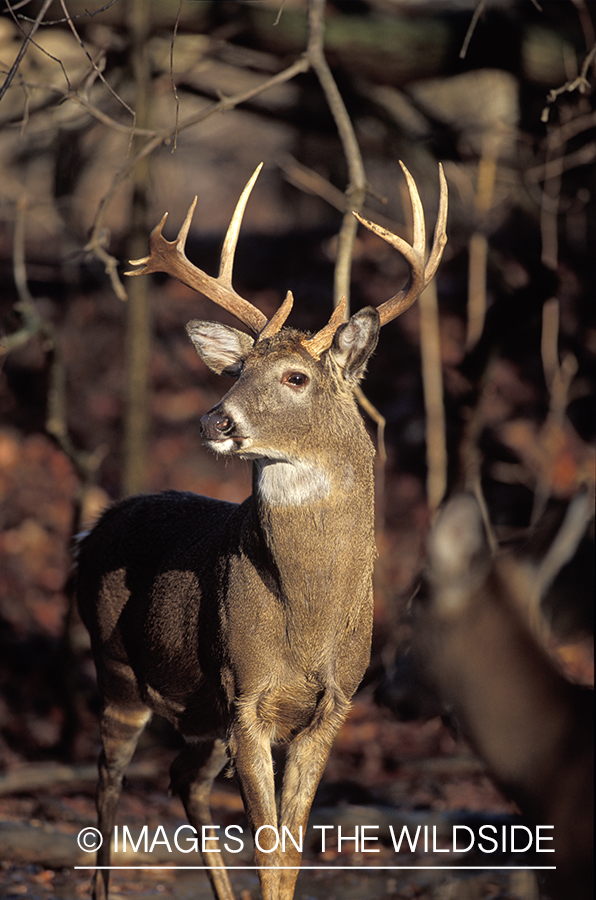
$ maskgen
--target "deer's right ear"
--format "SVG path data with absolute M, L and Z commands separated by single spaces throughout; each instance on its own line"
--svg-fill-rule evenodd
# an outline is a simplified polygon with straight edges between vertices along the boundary
M 199 356 L 210 369 L 217 374 L 236 376 L 240 373 L 243 362 L 254 346 L 254 339 L 248 335 L 224 324 L 208 321 L 192 320 L 186 326 L 186 330 Z
M 330 352 L 337 364 L 341 367 L 345 379 L 356 384 L 364 374 L 367 362 L 377 344 L 380 328 L 380 322 L 378 312 L 372 307 L 367 307 L 352 315 L 348 322 L 341 324 L 335 334 Z
M 445 614 L 458 613 L 469 600 L 473 592 L 485 579 L 492 561 L 492 555 L 480 507 L 475 497 L 469 493 L 461 493 L 449 500 L 439 514 L 431 530 L 428 541 L 429 576 L 433 585 L 437 610 Z

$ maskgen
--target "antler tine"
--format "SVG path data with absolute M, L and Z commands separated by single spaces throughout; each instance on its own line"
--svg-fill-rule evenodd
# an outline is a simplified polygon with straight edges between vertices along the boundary
M 235 209 L 224 240 L 220 261 L 219 278 L 222 283 L 231 287 L 232 272 L 236 246 L 241 225 L 246 206 L 254 185 L 263 166 L 261 162 L 255 170 L 242 192 Z
M 448 203 L 447 185 L 442 167 L 439 163 L 440 191 L 439 211 L 430 255 L 425 266 L 426 240 L 423 206 L 415 182 L 405 165 L 400 161 L 407 182 L 412 206 L 413 220 L 413 245 L 409 244 L 403 239 L 384 228 L 354 213 L 357 219 L 366 227 L 396 248 L 406 258 L 411 270 L 411 281 L 408 289 L 403 289 L 377 308 L 382 326 L 403 313 L 412 305 L 435 274 L 447 241 L 446 226 Z
M 265 326 L 258 336 L 257 341 L 260 341 L 280 331 L 288 316 L 293 306 L 293 295 L 291 291 L 288 291 L 282 305 L 276 311 L 272 317 Z
M 425 267 L 425 287 L 431 281 L 435 274 L 442 257 L 443 251 L 447 242 L 446 228 L 448 207 L 448 190 L 442 164 L 439 163 L 440 196 L 438 213 L 431 252 Z
M 416 254 L 424 260 L 424 256 L 426 251 L 426 233 L 423 206 L 414 179 L 404 163 L 400 160 L 400 164 L 407 182 L 409 195 L 411 200 L 413 221 L 412 225 L 413 237 L 413 242 L 412 246 Z
M 329 322 L 318 332 L 311 338 L 306 339 L 304 343 L 309 354 L 318 359 L 322 353 L 330 347 L 333 341 L 336 332 L 339 327 L 345 320 L 347 304 L 346 296 L 344 294 L 332 313 Z
M 175 241 L 167 241 L 162 233 L 167 217 L 167 212 L 149 236 L 149 256 L 136 260 L 130 260 L 131 265 L 142 265 L 141 269 L 124 273 L 131 276 L 142 275 L 154 272 L 164 272 L 175 277 L 188 286 L 204 294 L 210 299 L 231 313 L 256 334 L 260 333 L 267 323 L 267 318 L 259 309 L 236 293 L 231 284 L 231 280 L 235 249 L 244 211 L 251 191 L 262 166 L 262 162 L 257 168 L 245 188 L 238 202 L 224 241 L 221 258 L 219 274 L 217 278 L 208 275 L 189 261 L 185 253 L 185 245 L 197 201 L 196 196 L 191 205 L 181 228 Z

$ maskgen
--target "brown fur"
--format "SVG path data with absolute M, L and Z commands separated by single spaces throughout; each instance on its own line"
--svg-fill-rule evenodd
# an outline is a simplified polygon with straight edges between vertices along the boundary
M 210 823 L 208 800 L 212 780 L 229 758 L 235 766 L 253 834 L 261 825 L 288 826 L 293 834 L 306 827 L 310 807 L 333 740 L 369 661 L 372 624 L 373 512 L 373 450 L 351 392 L 375 344 L 379 325 L 375 310 L 364 310 L 339 329 L 331 348 L 315 360 L 304 348 L 303 335 L 288 329 L 256 344 L 238 331 L 211 323 L 190 323 L 189 332 L 200 355 L 216 370 L 234 369 L 239 379 L 220 404 L 203 418 L 203 431 L 213 449 L 255 459 L 253 495 L 239 506 L 181 492 L 129 498 L 108 511 L 79 547 L 77 596 L 81 615 L 90 632 L 104 709 L 97 807 L 104 843 L 98 854 L 98 865 L 109 865 L 109 843 L 124 770 L 151 711 L 167 717 L 191 742 L 172 766 L 172 787 L 181 795 L 190 821 L 197 829 Z M 257 866 L 295 866 L 291 870 L 260 869 L 264 900 L 291 900 L 301 855 L 290 844 L 285 854 L 254 852 Z M 275 800 L 271 744 L 289 744 L 278 811 Z M 225 871 L 209 873 L 218 900 L 230 900 L 234 896 Z M 94 879 L 94 899 L 104 900 L 109 882 L 105 870 Z M 204 852 L 206 866 L 221 865 L 221 854 Z M 294 384 L 288 373 L 307 377 L 305 385 Z
M 518 598 L 520 561 L 507 553 L 492 559 L 485 536 L 480 509 L 471 495 L 463 494 L 450 501 L 437 520 L 429 541 L 429 592 L 415 607 L 414 641 L 418 659 L 465 734 L 507 796 L 514 800 L 529 824 L 553 826 L 555 854 L 542 857 L 539 864 L 556 865 L 557 869 L 549 885 L 559 900 L 592 898 L 593 836 L 593 691 L 568 682 L 541 648 L 520 611 L 524 608 L 523 596 Z

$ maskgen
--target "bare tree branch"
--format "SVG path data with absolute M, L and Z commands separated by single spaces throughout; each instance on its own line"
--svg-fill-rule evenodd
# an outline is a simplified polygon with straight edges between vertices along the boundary
M 91 454 L 77 449 L 72 443 L 67 423 L 66 400 L 66 372 L 56 331 L 52 323 L 40 317 L 27 283 L 25 259 L 26 203 L 22 200 L 17 206 L 13 250 L 13 273 L 19 300 L 16 307 L 23 319 L 23 327 L 16 332 L 3 339 L 1 352 L 7 353 L 24 345 L 37 336 L 44 339 L 48 356 L 49 383 L 46 416 L 46 430 L 72 463 L 82 483 L 79 501 L 75 505 L 75 520 L 78 521 L 83 491 L 89 486 L 105 453 L 103 447 Z
M 65 18 L 46 20 L 40 24 L 48 28 L 59 24 L 64 24 L 70 20 L 85 19 L 91 19 L 104 12 L 112 6 L 121 0 L 109 0 L 106 4 L 96 10 L 85 9 L 83 13 L 73 15 L 69 15 Z M 13 5 L 12 10 L 15 11 L 24 6 L 28 5 L 31 0 L 21 0 L 21 2 Z M 22 14 L 17 17 L 21 20 L 31 22 L 36 21 L 25 15 Z
M 28 34 L 26 34 L 25 39 L 13 64 L 10 69 L 4 82 L 0 90 L 0 102 L 10 86 L 19 68 L 21 62 L 25 55 L 35 33 L 39 27 L 47 10 L 51 4 L 52 0 L 45 0 Z M 12 12 L 10 4 L 7 0 L 7 7 Z
M 345 192 L 346 198 L 344 215 L 338 239 L 338 253 L 335 270 L 334 303 L 336 307 L 343 295 L 347 298 L 346 317 L 349 317 L 350 279 L 353 248 L 358 223 L 352 213 L 361 211 L 366 192 L 366 180 L 362 158 L 353 127 L 343 100 L 324 55 L 324 16 L 326 0 L 311 0 L 309 8 L 309 35 L 306 55 L 320 83 L 335 122 L 348 166 L 349 181 Z
M 21 315 L 22 325 L 18 330 L 11 334 L 1 338 L 0 349 L 0 357 L 25 345 L 34 337 L 44 333 L 44 324 L 38 313 L 27 283 L 25 257 L 25 235 L 26 203 L 23 199 L 17 203 L 13 244 L 13 275 L 19 301 L 15 304 L 15 310 Z
M 486 279 L 488 252 L 488 240 L 486 234 L 486 219 L 492 205 L 497 169 L 497 159 L 493 134 L 487 134 L 483 142 L 482 154 L 478 164 L 478 177 L 475 204 L 477 219 L 476 227 L 470 239 L 469 248 L 468 303 L 468 314 L 466 344 L 466 349 L 470 350 L 478 341 L 483 331 L 486 312 Z
M 179 0 L 179 4 L 171 40 L 170 51 L 170 74 L 171 84 L 176 106 L 175 121 L 175 130 L 172 151 L 173 154 L 177 148 L 177 140 L 180 106 L 180 102 L 174 76 L 174 53 L 175 41 L 179 25 L 183 4 L 183 0 Z
M 336 209 L 343 212 L 346 204 L 345 193 L 333 185 L 319 173 L 297 161 L 291 154 L 287 153 L 277 160 L 278 166 L 284 173 L 288 181 L 302 191 L 316 195 Z M 407 231 L 406 226 L 367 208 L 363 206 L 360 212 L 364 218 L 371 219 L 392 233 L 403 234 Z M 409 204 L 409 196 L 406 188 L 404 192 L 404 207 L 407 208 Z
M 117 295 L 122 299 L 126 299 L 126 292 L 117 274 L 118 260 L 108 254 L 105 248 L 106 241 L 104 224 L 107 212 L 118 188 L 128 177 L 138 162 L 153 153 L 157 148 L 171 140 L 177 134 L 204 121 L 216 113 L 230 110 L 269 89 L 290 80 L 300 73 L 306 72 L 309 68 L 309 61 L 303 56 L 286 69 L 253 88 L 210 104 L 198 113 L 194 114 L 179 124 L 177 130 L 169 128 L 154 134 L 141 148 L 115 175 L 107 192 L 100 204 L 95 217 L 90 238 L 85 249 L 97 255 L 104 263 L 113 283 L 118 283 Z
M 590 165 L 596 158 L 596 140 L 586 144 L 574 152 L 549 160 L 543 164 L 535 166 L 525 172 L 525 178 L 527 182 L 534 183 L 547 180 L 558 177 L 564 173 L 582 165 Z M 555 136 L 550 148 L 560 140 Z
M 447 485 L 447 458 L 446 435 L 439 320 L 436 284 L 433 280 L 418 298 L 420 314 L 420 333 L 422 376 L 426 417 L 427 501 L 431 515 L 435 512 L 444 497 Z
M 343 219 L 338 238 L 338 245 L 334 276 L 334 308 L 346 297 L 345 318 L 350 318 L 350 287 L 353 251 L 358 224 L 354 212 L 361 213 L 366 193 L 366 177 L 362 158 L 352 123 L 345 105 L 324 54 L 324 19 L 326 0 L 310 0 L 308 21 L 309 33 L 306 55 L 318 79 L 334 119 L 347 163 L 349 180 L 344 194 Z M 386 420 L 364 394 L 359 387 L 354 393 L 361 407 L 377 425 L 377 444 L 379 451 L 380 470 L 384 469 L 386 454 L 384 439 Z
M 151 298 L 151 279 L 138 278 L 129 286 L 126 313 L 126 352 L 125 405 L 122 480 L 123 495 L 132 495 L 146 490 L 148 443 L 150 425 L 149 398 L 151 381 L 149 372 L 153 333 L 153 314 Z M 130 0 L 126 8 L 126 21 L 131 49 L 130 57 L 134 87 L 134 98 L 136 114 L 141 125 L 146 127 L 150 120 L 150 70 L 147 49 L 151 11 L 142 0 Z M 132 173 L 133 190 L 131 199 L 127 248 L 129 258 L 137 258 L 145 252 L 147 237 L 146 232 L 150 163 L 149 156 L 139 161 Z
M 556 170 L 545 182 L 543 188 L 540 207 L 540 227 L 542 243 L 541 259 L 543 264 L 555 272 L 558 265 L 558 229 L 557 225 L 561 188 L 561 171 Z M 546 166 L 550 164 L 556 152 L 553 148 L 549 137 L 547 148 Z
M 596 60 L 596 42 L 585 56 L 579 75 L 575 78 L 569 80 L 559 87 L 551 90 L 547 97 L 546 105 L 543 110 L 541 116 L 541 121 L 547 123 L 552 105 L 561 94 L 573 92 L 577 90 L 580 94 L 586 93 L 590 87 L 588 79 L 588 71 L 590 67 Z
M 93 69 L 111 95 L 132 117 L 132 129 L 134 134 L 134 128 L 136 121 L 136 114 L 108 83 L 100 69 L 95 62 L 77 31 L 65 5 L 65 0 L 59 0 L 65 15 L 65 21 L 67 22 L 72 33 L 87 57 Z
M 557 298 L 550 298 L 543 306 L 541 345 L 542 362 L 549 395 L 549 410 L 545 421 L 541 429 L 541 443 L 547 450 L 557 446 L 557 436 L 561 433 L 568 404 L 571 385 L 578 369 L 577 359 L 573 353 L 566 352 L 560 362 L 558 349 L 559 333 L 560 305 Z M 541 472 L 536 484 L 532 514 L 532 524 L 540 519 L 552 490 L 549 471 Z
M 486 0 L 478 0 L 477 4 L 463 42 L 459 55 L 461 60 L 466 57 L 468 47 L 478 22 L 486 6 Z

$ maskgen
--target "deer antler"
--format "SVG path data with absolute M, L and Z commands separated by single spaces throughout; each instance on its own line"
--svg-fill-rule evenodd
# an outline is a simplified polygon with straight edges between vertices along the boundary
M 441 165 L 439 163 L 440 191 L 439 210 L 430 254 L 425 264 L 426 248 L 426 235 L 422 203 L 414 180 L 404 164 L 400 162 L 407 182 L 413 211 L 413 245 L 409 244 L 400 237 L 354 213 L 360 222 L 400 251 L 409 264 L 411 271 L 411 280 L 408 290 L 403 289 L 377 308 L 380 318 L 380 324 L 384 325 L 404 312 L 411 306 L 434 276 L 439 264 L 447 241 L 446 228 L 448 201 L 447 185 Z M 331 346 L 335 333 L 345 316 L 346 300 L 343 296 L 341 301 L 335 309 L 328 324 L 311 338 L 305 341 L 306 350 L 317 358 Z
M 334 309 L 327 325 L 325 326 L 311 338 L 306 339 L 304 343 L 307 350 L 312 356 L 318 359 L 323 352 L 331 346 L 336 332 L 339 327 L 345 319 L 347 300 L 345 296 L 342 296 L 340 301 Z
M 405 165 L 400 161 L 407 183 L 412 206 L 413 218 L 413 241 L 412 245 L 384 228 L 354 213 L 356 217 L 363 225 L 399 250 L 409 264 L 411 271 L 410 288 L 402 290 L 378 307 L 381 325 L 384 325 L 403 313 L 412 305 L 432 279 L 438 267 L 447 241 L 446 228 L 448 201 L 447 185 L 441 164 L 439 164 L 440 192 L 439 210 L 430 254 L 425 264 L 426 248 L 426 237 L 423 208 L 415 182 Z
M 195 290 L 199 291 L 232 314 L 262 339 L 280 330 L 292 307 L 292 296 L 289 291 L 284 302 L 269 322 L 266 317 L 258 308 L 236 293 L 232 286 L 232 274 L 236 244 L 246 205 L 253 187 L 262 167 L 262 162 L 256 169 L 241 194 L 225 237 L 221 255 L 219 274 L 217 278 L 208 275 L 189 261 L 185 253 L 185 245 L 197 201 L 195 197 L 175 241 L 167 241 L 163 236 L 162 231 L 167 218 L 167 212 L 151 234 L 149 241 L 150 256 L 129 262 L 133 265 L 141 265 L 141 269 L 124 273 L 131 276 L 142 275 L 154 272 L 165 272 Z
M 167 241 L 162 233 L 167 217 L 167 212 L 149 236 L 149 256 L 129 262 L 142 268 L 124 273 L 130 277 L 155 272 L 164 272 L 176 278 L 193 289 L 201 292 L 237 318 L 258 336 L 257 341 L 270 337 L 281 329 L 292 308 L 293 298 L 289 290 L 284 301 L 269 321 L 257 307 L 236 293 L 232 286 L 232 275 L 235 251 L 244 212 L 251 192 L 262 167 L 262 162 L 255 171 L 242 192 L 225 237 L 221 255 L 219 274 L 216 278 L 208 275 L 189 261 L 185 253 L 185 245 L 197 201 L 195 197 L 175 241 Z M 382 326 L 401 314 L 412 305 L 436 272 L 446 243 L 447 187 L 442 168 L 439 164 L 440 184 L 440 202 L 432 249 L 425 264 L 426 240 L 423 208 L 415 183 L 405 165 L 401 163 L 407 182 L 413 210 L 413 244 L 409 245 L 405 240 L 354 213 L 360 222 L 400 251 L 409 263 L 411 270 L 411 281 L 408 291 L 404 289 L 377 308 Z M 331 345 L 336 331 L 345 316 L 345 298 L 335 309 L 328 324 L 305 343 L 307 350 L 317 358 Z

